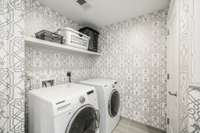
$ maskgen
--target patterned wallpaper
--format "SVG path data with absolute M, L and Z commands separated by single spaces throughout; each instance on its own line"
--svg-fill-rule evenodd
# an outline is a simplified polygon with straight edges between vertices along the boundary
M 50 8 L 43 5 L 38 1 L 36 0 L 27 0 L 26 14 L 25 21 L 25 35 L 30 36 L 34 36 L 35 33 L 43 29 L 49 30 L 53 32 L 55 32 L 58 28 L 65 27 L 70 27 L 76 29 L 82 28 L 81 27 L 81 26 L 75 22 L 60 14 L 58 12 L 51 9 Z
M 189 88 L 187 91 L 188 102 L 187 107 L 187 111 L 188 125 L 186 127 L 188 128 L 188 132 L 191 133 L 199 133 L 200 131 L 200 98 L 199 100 L 200 96 L 200 88 L 196 89 L 192 88 Z
M 25 58 L 26 63 L 25 70 L 26 68 L 26 72 L 31 78 L 32 88 L 30 89 L 36 89 L 41 87 L 41 81 L 43 80 L 50 79 L 54 79 L 56 84 L 62 84 L 68 82 L 67 76 L 66 76 L 68 71 L 72 71 L 72 81 L 78 81 L 82 79 L 87 79 L 91 77 L 91 73 L 92 65 L 95 62 L 89 56 L 85 55 L 78 54 L 68 53 L 64 51 L 56 51 L 52 49 L 26 47 L 25 53 L 26 59 Z
M 166 11 L 159 11 L 158 13 L 154 13 L 139 17 L 129 20 L 101 28 L 100 33 L 99 45 L 103 55 L 95 60 L 95 66 L 93 70 L 94 77 L 103 77 L 117 79 L 119 82 L 119 86 L 118 88 L 121 94 L 122 116 L 151 126 L 165 130 L 166 126 L 165 120 L 166 108 L 166 91 L 167 93 L 166 84 L 166 39 L 167 35 L 166 24 L 166 18 L 167 14 Z
M 166 11 L 161 11 L 158 13 L 154 13 L 126 21 L 101 28 L 100 47 L 102 54 L 101 58 L 91 57 L 86 55 L 72 54 L 61 51 L 55 51 L 51 49 L 39 49 L 32 47 L 26 47 L 26 64 L 25 66 L 27 74 L 31 76 L 32 80 L 32 88 L 38 88 L 40 80 L 48 78 L 54 78 L 57 84 L 66 82 L 66 72 L 70 70 L 73 76 L 73 80 L 78 80 L 93 77 L 107 77 L 116 79 L 120 82 L 118 88 L 121 93 L 122 111 L 123 116 L 161 129 L 165 129 L 166 97 L 166 47 L 165 43 L 167 34 L 166 31 Z M 41 5 L 38 1 L 26 0 L 0 0 L 0 7 L 0 76 L 0 133 L 24 133 L 24 99 L 25 95 L 24 82 L 24 39 L 22 34 L 31 36 L 40 29 L 46 29 L 54 31 L 59 27 L 64 26 L 68 26 L 77 29 L 81 26 L 43 5 Z M 198 133 L 200 129 L 199 125 L 199 107 L 200 103 L 198 99 L 200 95 L 196 90 L 188 89 L 189 75 L 189 44 L 191 44 L 191 20 L 193 0 L 180 0 L 180 37 L 182 38 L 180 44 L 180 103 L 180 133 Z M 26 23 L 24 25 L 24 18 Z
M 191 62 L 190 58 L 191 54 L 190 52 L 191 48 L 191 44 L 193 43 L 193 38 L 192 33 L 193 35 L 193 28 L 192 30 L 193 24 L 193 17 L 194 9 L 193 5 L 194 0 L 181 0 L 179 1 L 180 9 L 179 7 L 180 17 L 180 25 L 179 29 L 180 35 L 180 44 L 179 55 L 180 63 L 179 61 L 180 67 L 180 73 L 179 77 L 180 77 L 179 93 L 180 97 L 179 106 L 180 107 L 179 111 L 180 117 L 179 121 L 180 125 L 180 133 L 199 133 L 200 131 L 200 101 L 199 96 L 200 98 L 200 93 L 197 89 L 188 88 L 190 81 L 191 81 L 190 76 L 191 72 L 190 68 Z
M 23 133 L 24 131 L 24 91 L 24 52 L 24 40 L 23 42 L 24 21 L 23 17 L 25 9 L 24 6 L 24 2 L 21 0 L 17 1 L 13 0 L 1 0 L 0 3 L 0 60 L 0 133 Z
M 180 74 L 179 76 L 180 80 L 179 84 L 180 89 L 179 93 L 180 97 L 179 106 L 180 109 L 178 110 L 180 111 L 179 115 L 180 131 L 182 133 L 189 133 L 188 128 L 188 106 L 188 94 L 189 76 L 189 57 L 190 55 L 189 50 L 190 48 L 188 44 L 191 44 L 191 39 L 188 38 L 190 33 L 192 33 L 190 26 L 190 20 L 187 18 L 190 18 L 190 13 L 192 12 L 189 12 L 188 4 L 191 3 L 191 0 L 180 0 L 180 4 L 179 2 L 180 8 L 180 17 L 179 15 L 180 23 L 179 31 L 180 33 L 180 38 L 184 38 L 185 39 L 180 39 L 179 45 L 179 55 L 180 63 L 179 61 L 180 67 Z M 186 3 L 184 2 L 189 1 Z
M 59 84 L 64 83 L 67 81 L 66 76 L 67 71 L 72 71 L 72 80 L 76 81 L 82 79 L 89 78 L 91 72 L 90 72 L 92 65 L 92 57 L 91 59 L 88 55 L 69 53 L 69 52 L 57 50 L 53 49 L 39 48 L 28 46 L 26 46 L 25 54 L 26 56 L 26 60 L 25 58 L 26 63 L 25 67 L 26 73 L 31 77 L 32 83 L 32 90 L 41 86 L 41 82 L 42 80 L 52 78 L 56 80 L 56 84 Z M 75 29 L 79 29 L 81 26 L 78 24 L 72 21 L 61 15 L 57 12 L 41 4 L 40 2 L 36 1 L 31 1 L 29 0 L 31 6 L 31 10 L 27 10 L 25 20 L 25 34 L 28 36 L 34 36 L 34 34 L 42 29 L 46 29 L 55 32 L 58 28 L 67 26 Z M 26 8 L 29 9 L 29 7 Z

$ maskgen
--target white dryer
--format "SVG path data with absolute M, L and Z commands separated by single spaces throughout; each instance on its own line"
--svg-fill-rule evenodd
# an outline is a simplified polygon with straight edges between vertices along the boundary
M 113 130 L 117 125 L 120 119 L 120 95 L 118 91 L 116 90 L 116 86 L 117 82 L 115 80 L 105 79 L 88 79 L 90 80 L 81 81 L 81 83 L 93 86 L 95 87 L 97 91 L 99 104 L 100 112 L 100 133 L 111 133 Z
M 32 133 L 99 133 L 99 116 L 97 96 L 95 88 L 90 86 L 75 84 L 71 83 L 71 84 L 60 85 L 52 87 L 44 88 L 39 89 L 30 91 L 29 96 L 29 132 Z

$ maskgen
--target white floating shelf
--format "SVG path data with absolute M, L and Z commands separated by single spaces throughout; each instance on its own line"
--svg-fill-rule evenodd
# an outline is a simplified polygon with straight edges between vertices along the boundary
M 191 84 L 190 83 L 189 88 L 193 89 L 198 90 L 200 91 L 200 84 Z
M 54 48 L 68 51 L 76 52 L 86 54 L 92 55 L 96 55 L 100 56 L 101 54 L 97 52 L 94 52 L 83 49 L 76 48 L 71 46 L 64 45 L 57 43 L 47 41 L 38 39 L 33 37 L 25 37 L 25 45 L 33 46 L 42 47 Z

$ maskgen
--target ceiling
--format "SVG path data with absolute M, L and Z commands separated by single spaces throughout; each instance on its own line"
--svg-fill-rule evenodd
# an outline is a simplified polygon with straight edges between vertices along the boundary
M 40 2 L 49 7 L 57 11 L 71 19 L 81 24 L 85 25 L 102 26 L 107 25 L 121 21 L 135 17 L 141 15 L 159 10 L 168 8 L 168 7 L 170 0 L 86 0 L 88 4 L 85 5 L 87 6 L 81 6 L 77 3 L 75 2 L 78 0 L 39 0 Z

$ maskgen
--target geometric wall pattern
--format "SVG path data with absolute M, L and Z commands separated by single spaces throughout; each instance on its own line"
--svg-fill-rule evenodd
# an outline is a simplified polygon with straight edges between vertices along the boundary
M 179 91 L 180 95 L 179 108 L 179 113 L 180 133 L 199 133 L 200 131 L 200 103 L 199 96 L 200 98 L 200 93 L 197 88 L 196 90 L 188 87 L 191 80 L 190 77 L 191 70 L 190 69 L 191 62 L 190 58 L 190 54 L 191 46 L 193 42 L 193 38 L 192 33 L 193 35 L 193 28 L 192 30 L 193 24 L 193 18 L 194 9 L 193 0 L 181 0 L 179 1 L 180 23 L 179 31 L 180 33 L 179 56 L 180 62 L 179 60 L 180 68 L 180 76 L 179 74 L 180 80 Z
M 200 131 L 200 88 L 197 89 L 191 88 L 187 90 L 188 94 L 188 110 L 187 108 L 188 112 L 188 131 L 191 133 L 199 133 Z
M 160 129 L 166 130 L 165 117 L 166 119 L 166 95 L 167 91 L 166 84 L 166 38 L 168 34 L 166 25 L 167 11 L 161 9 L 161 11 L 142 16 L 135 18 L 122 22 L 101 28 L 100 31 L 99 46 L 102 53 L 100 57 L 95 60 L 95 66 L 93 69 L 93 77 L 101 77 L 112 78 L 117 80 L 119 85 L 118 89 L 121 95 L 122 116 Z
M 68 81 L 67 74 L 68 70 L 72 72 L 72 81 L 81 81 L 79 80 L 87 79 L 91 77 L 91 71 L 93 63 L 92 57 L 91 59 L 90 56 L 86 55 L 70 53 L 63 51 L 57 51 L 54 49 L 37 48 L 31 47 L 26 47 L 25 53 L 26 57 L 25 61 L 26 63 L 25 68 L 26 72 L 31 79 L 31 89 L 36 89 L 41 87 L 42 80 L 51 79 L 55 80 L 56 85 L 57 84 L 61 84 L 69 82 Z
M 22 0 L 14 1 L 16 0 L 0 0 L 0 133 L 23 133 L 24 131 L 24 80 L 23 76 L 24 70 L 24 41 L 23 37 L 24 27 L 24 20 L 23 15 L 25 10 L 24 5 L 24 1 Z
M 56 84 L 61 84 L 67 82 L 67 78 L 66 74 L 68 70 L 72 72 L 72 80 L 74 81 L 82 79 L 88 78 L 91 72 L 90 72 L 92 65 L 92 59 L 89 55 L 71 53 L 64 51 L 57 50 L 53 49 L 39 48 L 28 46 L 26 46 L 25 55 L 26 55 L 25 62 L 25 69 L 27 74 L 31 77 L 32 89 L 39 88 L 41 87 L 41 80 L 54 78 L 56 82 Z M 47 7 L 42 5 L 40 2 L 36 1 L 28 1 L 33 3 L 29 4 L 32 8 L 28 7 L 26 8 L 30 10 L 27 10 L 25 18 L 25 34 L 28 36 L 34 36 L 35 33 L 43 29 L 46 29 L 55 32 L 58 28 L 63 27 L 70 27 L 75 29 L 79 29 L 80 27 L 81 26 L 61 15 L 57 12 Z
M 59 28 L 64 27 L 70 27 L 77 30 L 82 27 L 81 26 L 75 22 L 62 15 L 56 11 L 53 10 L 41 4 L 39 1 L 35 0 L 27 0 L 26 8 L 25 25 L 25 35 L 30 36 L 34 36 L 36 32 L 37 32 L 43 29 L 46 29 L 51 31 L 54 32 Z
M 190 52 L 189 54 L 190 46 L 188 45 L 192 44 L 190 34 L 191 36 L 192 30 L 190 27 L 191 26 L 190 19 L 189 20 L 191 12 L 189 9 L 189 5 L 191 2 L 191 0 L 181 0 L 179 1 L 180 9 L 179 8 L 180 16 L 179 15 L 180 22 L 179 26 L 180 25 L 179 29 L 180 35 L 179 33 L 181 40 L 180 38 L 179 49 L 179 56 L 180 62 L 179 60 L 180 67 L 179 65 L 180 71 L 179 69 L 180 73 L 179 78 L 180 78 L 179 87 L 179 93 L 180 97 L 179 106 L 179 121 L 180 127 L 179 125 L 180 131 L 180 133 L 189 133 L 188 128 L 189 121 L 188 120 L 188 100 L 189 96 L 188 95 L 189 77 L 190 69 L 189 71 L 189 66 L 190 60 L 189 62 Z
M 47 7 L 41 5 L 38 1 L 26 0 L 0 0 L 0 79 L 0 133 L 24 133 L 24 101 L 25 97 L 24 80 L 24 54 L 25 50 L 26 60 L 25 71 L 31 77 L 32 83 L 32 89 L 39 87 L 42 79 L 54 78 L 57 84 L 61 84 L 67 82 L 66 75 L 66 71 L 72 71 L 72 80 L 76 81 L 93 77 L 104 77 L 117 79 L 119 83 L 118 89 L 121 93 L 122 116 L 123 116 L 143 123 L 155 127 L 162 129 L 166 128 L 165 118 L 166 110 L 166 45 L 165 43 L 167 34 L 166 25 L 166 11 L 162 11 L 150 14 L 108 26 L 100 28 L 100 48 L 102 51 L 102 56 L 98 57 L 92 57 L 85 55 L 73 54 L 62 51 L 55 51 L 51 49 L 39 49 L 32 47 L 28 47 L 24 48 L 24 41 L 23 34 L 33 36 L 35 32 L 44 29 L 54 31 L 58 28 L 65 26 L 71 27 L 78 30 L 81 26 Z M 200 103 L 199 98 L 200 96 L 199 91 L 188 88 L 189 80 L 189 45 L 191 42 L 191 21 L 190 17 L 192 12 L 191 7 L 192 0 L 180 0 L 180 37 L 181 38 L 179 54 L 180 60 L 180 99 L 179 104 L 180 110 L 180 133 L 198 133 L 200 130 L 200 118 L 199 109 Z

